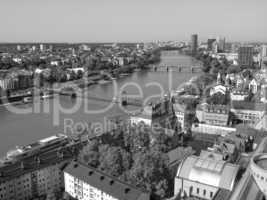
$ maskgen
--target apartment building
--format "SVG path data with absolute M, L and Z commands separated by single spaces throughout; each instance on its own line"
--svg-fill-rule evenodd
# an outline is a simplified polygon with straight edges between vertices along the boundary
M 222 105 L 215 105 L 203 104 L 199 106 L 198 106 L 196 111 L 196 115 L 199 121 L 200 122 L 212 125 L 221 126 L 225 126 L 228 124 L 229 120 L 229 110 L 228 106 Z
M 147 192 L 136 188 L 113 177 L 108 175 L 103 172 L 91 167 L 73 161 L 65 168 L 64 172 L 65 190 L 70 196 L 79 200 L 140 200 L 150 200 L 150 194 Z

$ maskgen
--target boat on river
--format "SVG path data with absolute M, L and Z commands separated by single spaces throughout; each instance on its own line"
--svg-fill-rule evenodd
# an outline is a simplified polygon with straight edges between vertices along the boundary
M 99 83 L 98 84 L 102 85 L 105 84 L 112 82 L 109 80 L 101 80 L 97 82 Z
M 22 101 L 24 103 L 32 103 L 33 102 L 33 98 L 31 97 L 24 97 Z

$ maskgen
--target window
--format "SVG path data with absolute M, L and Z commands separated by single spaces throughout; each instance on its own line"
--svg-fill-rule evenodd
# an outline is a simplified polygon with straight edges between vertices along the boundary
M 206 190 L 204 188 L 203 193 L 204 197 L 206 194 Z
M 197 188 L 197 194 L 199 194 L 199 188 Z
M 210 196 L 212 199 L 213 195 L 213 192 L 210 192 Z

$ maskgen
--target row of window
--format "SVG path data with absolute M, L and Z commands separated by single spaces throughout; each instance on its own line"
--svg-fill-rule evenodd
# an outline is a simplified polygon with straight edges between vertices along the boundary
M 200 188 L 196 188 L 196 193 L 197 195 L 201 195 L 201 190 L 200 192 L 201 189 Z M 203 196 L 207 196 L 208 195 L 206 189 L 203 189 L 202 194 Z M 213 193 L 211 190 L 209 193 L 209 197 L 212 198 L 213 197 Z M 191 186 L 190 189 L 190 195 L 193 191 L 193 186 Z
M 267 176 L 265 179 L 264 177 L 259 175 L 260 174 L 256 174 L 254 171 L 254 176 L 255 176 L 262 181 L 266 180 L 264 181 L 267 182 Z

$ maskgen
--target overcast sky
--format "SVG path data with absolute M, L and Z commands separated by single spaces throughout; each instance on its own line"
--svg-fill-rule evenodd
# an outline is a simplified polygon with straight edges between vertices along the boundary
M 191 33 L 198 33 L 201 39 L 207 39 L 208 37 L 225 36 L 227 40 L 236 41 L 267 41 L 267 0 L 0 0 L 0 18 L 1 22 L 0 35 L 0 42 L 126 42 L 162 40 L 189 40 Z

